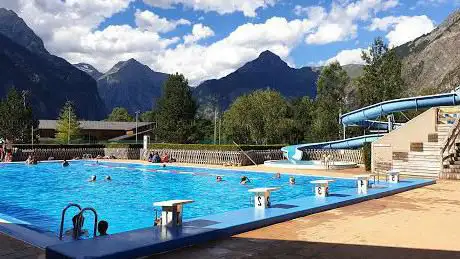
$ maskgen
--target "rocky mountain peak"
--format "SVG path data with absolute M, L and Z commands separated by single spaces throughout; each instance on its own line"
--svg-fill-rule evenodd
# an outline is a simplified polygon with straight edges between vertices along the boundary
M 275 69 L 283 69 L 289 68 L 289 67 L 286 62 L 285 62 L 278 56 L 272 52 L 268 50 L 262 52 L 256 59 L 247 63 L 239 69 L 238 68 L 238 72 L 248 72 L 265 71 L 269 71 Z
M 79 63 L 77 64 L 73 64 L 75 67 L 88 74 L 92 77 L 97 80 L 97 79 L 103 75 L 103 73 L 99 72 L 96 68 L 89 64 L 85 63 Z
M 26 48 L 32 52 L 36 54 L 44 54 L 49 55 L 49 52 L 45 48 L 44 44 L 40 37 L 35 34 L 31 28 L 29 28 L 22 18 L 19 17 L 14 11 L 8 10 L 4 8 L 0 8 L 0 33 L 6 36 L 12 40 L 16 43 Z

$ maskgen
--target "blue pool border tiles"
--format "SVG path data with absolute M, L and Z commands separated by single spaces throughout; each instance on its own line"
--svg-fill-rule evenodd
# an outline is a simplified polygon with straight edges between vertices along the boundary
M 180 248 L 198 244 L 217 239 L 223 238 L 278 223 L 300 217 L 357 203 L 364 201 L 383 197 L 436 183 L 436 180 L 413 179 L 406 179 L 397 184 L 391 184 L 384 188 L 369 189 L 367 194 L 358 194 L 356 189 L 343 190 L 325 198 L 319 198 L 312 196 L 280 202 L 283 206 L 277 206 L 263 210 L 257 210 L 253 208 L 247 208 L 188 220 L 184 220 L 184 226 L 176 228 L 153 227 L 130 231 L 93 239 L 83 240 L 72 242 L 54 244 L 46 247 L 46 258 L 81 258 L 85 257 L 98 258 L 138 257 L 165 252 Z M 212 222 L 204 227 L 200 226 L 196 227 L 187 223 L 201 221 Z

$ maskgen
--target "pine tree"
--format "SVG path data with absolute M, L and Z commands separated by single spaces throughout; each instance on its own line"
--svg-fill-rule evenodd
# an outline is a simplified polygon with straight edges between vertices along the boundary
M 393 49 L 389 49 L 381 37 L 375 39 L 368 52 L 363 51 L 362 58 L 365 62 L 363 75 L 357 79 L 358 97 L 358 102 L 361 107 L 392 99 L 403 97 L 404 82 L 401 76 L 401 69 L 402 65 L 400 60 Z
M 67 101 L 61 110 L 57 123 L 57 128 L 56 139 L 59 143 L 63 143 L 70 144 L 74 140 L 78 139 L 80 136 L 80 129 L 81 131 L 80 125 L 78 121 L 77 114 L 76 116 L 74 106 L 71 101 Z
M 38 126 L 38 121 L 34 119 L 32 110 L 26 101 L 25 97 L 25 92 L 23 92 L 24 96 L 22 96 L 15 88 L 11 88 L 8 93 L 6 98 L 0 102 L 0 137 L 11 141 L 14 143 L 30 143 L 32 137 L 36 140 L 36 135 L 32 136 L 32 127 L 35 128 Z
M 339 114 L 344 109 L 345 99 L 344 101 L 345 91 L 345 87 L 349 84 L 350 80 L 346 72 L 342 68 L 339 63 L 335 62 L 323 68 L 317 82 L 317 90 L 316 109 L 312 129 L 313 134 L 312 134 L 317 141 L 324 141 L 337 139 L 340 135 L 341 127 L 339 121 Z
M 185 77 L 181 74 L 175 73 L 177 74 L 170 75 L 167 81 L 165 82 L 162 95 L 158 102 L 156 114 L 156 119 L 158 123 L 157 131 L 159 138 L 163 141 L 174 143 L 184 143 L 195 142 L 196 140 L 191 138 L 194 127 L 194 121 L 197 109 L 196 103 L 192 97 L 192 92 Z

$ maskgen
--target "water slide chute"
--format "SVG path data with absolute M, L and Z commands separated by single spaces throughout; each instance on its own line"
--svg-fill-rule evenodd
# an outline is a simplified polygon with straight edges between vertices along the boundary
M 397 99 L 382 102 L 355 110 L 345 114 L 340 117 L 340 122 L 345 126 L 356 126 L 367 127 L 371 126 L 378 129 L 387 129 L 388 127 L 385 122 L 372 121 L 377 118 L 383 116 L 396 112 L 442 106 L 454 106 L 460 104 L 460 92 L 458 88 L 454 92 L 441 94 Z M 348 149 L 361 147 L 365 142 L 372 142 L 383 136 L 383 134 L 375 134 L 371 135 L 367 135 L 340 140 L 326 142 L 302 144 L 284 147 L 281 149 L 288 160 L 302 160 L 302 150 L 309 149 Z

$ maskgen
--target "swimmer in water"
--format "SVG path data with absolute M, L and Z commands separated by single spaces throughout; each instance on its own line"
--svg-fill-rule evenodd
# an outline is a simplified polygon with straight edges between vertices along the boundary
M 105 181 L 111 181 L 112 179 L 110 175 L 108 175 L 105 177 Z
M 294 185 L 295 185 L 295 178 L 294 177 L 290 177 L 289 180 L 289 184 Z
M 62 165 L 64 167 L 68 167 L 70 165 L 68 161 L 65 159 L 64 158 Z
M 240 181 L 240 184 L 244 185 L 251 182 L 248 177 L 244 176 L 243 176 Z
M 280 179 L 281 177 L 280 173 L 279 172 L 275 174 L 273 178 L 276 179 Z
M 95 176 L 97 175 L 92 175 L 89 181 L 87 182 L 96 182 L 97 177 Z
M 223 181 L 222 176 L 217 176 L 216 179 L 217 182 L 219 182 Z

